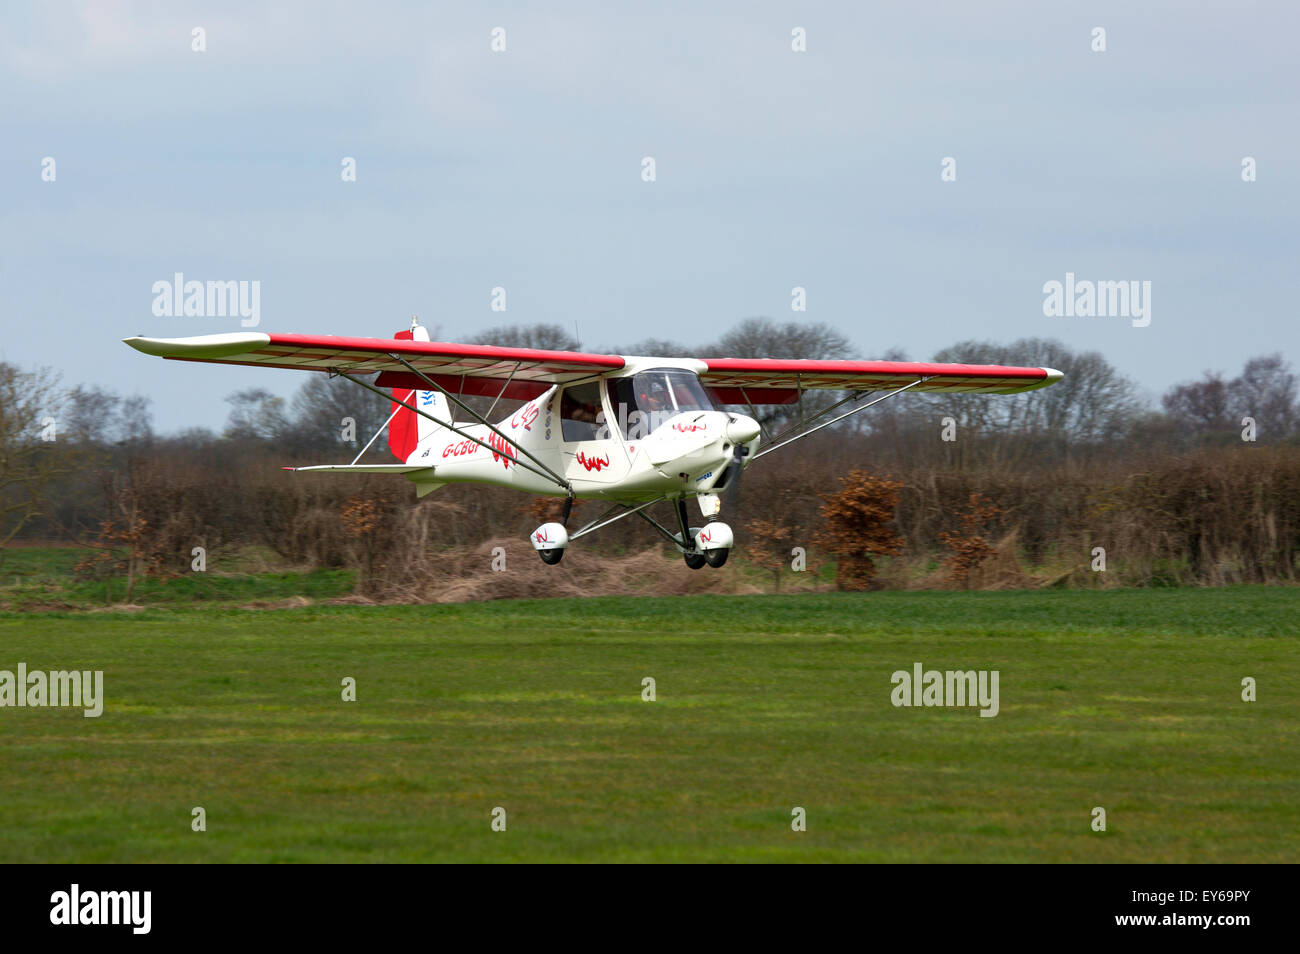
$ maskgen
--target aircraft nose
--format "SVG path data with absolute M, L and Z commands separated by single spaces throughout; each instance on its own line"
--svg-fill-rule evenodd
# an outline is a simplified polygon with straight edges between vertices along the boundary
M 760 428 L 757 422 L 751 418 L 741 415 L 731 415 L 726 430 L 727 439 L 734 444 L 747 444 L 759 436 Z

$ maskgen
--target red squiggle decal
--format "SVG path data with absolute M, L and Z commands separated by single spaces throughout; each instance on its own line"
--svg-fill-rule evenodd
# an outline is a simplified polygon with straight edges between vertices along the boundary
M 690 433 L 705 430 L 707 429 L 707 425 L 681 423 L 674 423 L 671 429 L 684 433 Z
M 504 466 L 508 471 L 512 458 L 517 455 L 514 446 L 508 441 L 493 432 L 488 435 L 487 442 L 493 451 L 493 461 L 503 461 Z
M 577 462 L 583 466 L 589 472 L 593 470 L 600 472 L 602 468 L 610 466 L 610 459 L 608 454 L 602 458 L 598 457 L 587 457 L 581 450 L 576 456 Z

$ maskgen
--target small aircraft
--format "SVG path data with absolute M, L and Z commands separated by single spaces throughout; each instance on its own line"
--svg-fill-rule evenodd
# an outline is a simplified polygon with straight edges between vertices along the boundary
M 395 474 L 413 482 L 418 498 L 452 482 L 493 484 L 565 499 L 561 519 L 535 528 L 530 540 L 544 562 L 557 565 L 571 542 L 632 514 L 642 517 L 680 551 L 688 568 L 722 567 L 735 543 L 732 528 L 719 520 L 724 490 L 732 503 L 743 471 L 757 459 L 905 391 L 1013 394 L 1048 386 L 1061 379 L 1062 372 L 1048 368 L 879 361 L 645 357 L 433 342 L 416 319 L 392 339 L 244 332 L 171 339 L 132 337 L 123 341 L 140 352 L 169 359 L 319 371 L 344 378 L 393 402 L 385 425 L 396 464 L 358 463 L 385 428 L 379 429 L 351 463 L 289 468 L 299 472 Z M 800 404 L 807 389 L 850 392 L 796 427 L 796 433 L 771 440 L 759 422 L 756 406 Z M 574 499 L 606 500 L 611 506 L 580 529 L 568 529 Z M 659 501 L 671 502 L 676 512 L 676 531 L 664 526 L 645 511 Z M 516 411 L 492 424 L 489 418 L 500 400 L 524 402 Z M 697 500 L 704 526 L 691 526 L 686 503 Z M 464 400 L 468 397 L 494 398 L 482 414 Z M 869 392 L 885 392 L 871 401 L 861 400 Z M 722 409 L 745 406 L 749 415 Z

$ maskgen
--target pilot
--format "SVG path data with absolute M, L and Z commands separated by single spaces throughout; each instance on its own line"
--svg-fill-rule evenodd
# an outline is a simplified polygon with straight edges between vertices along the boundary
M 639 403 L 650 432 L 654 431 L 671 413 L 668 391 L 662 382 L 655 380 L 650 382 L 649 387 L 638 395 Z
M 668 409 L 668 397 L 666 389 L 662 383 L 655 381 L 650 384 L 647 392 L 642 392 L 639 397 L 642 408 L 645 412 L 660 414 Z

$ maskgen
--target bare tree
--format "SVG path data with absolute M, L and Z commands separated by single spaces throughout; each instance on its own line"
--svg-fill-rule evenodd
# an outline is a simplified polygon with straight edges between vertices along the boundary
M 576 337 L 557 324 L 542 324 L 531 326 L 502 326 L 490 329 L 474 337 L 471 343 L 507 347 L 530 348 L 545 350 L 580 351 L 581 346 Z
M 270 440 L 279 438 L 290 433 L 290 426 L 285 411 L 285 400 L 264 389 L 254 388 L 233 393 L 225 399 L 232 406 L 225 433 L 226 438 Z
M 831 326 L 823 323 L 787 322 L 779 324 L 768 318 L 756 317 L 745 320 L 728 332 L 715 344 L 706 349 L 710 356 L 722 357 L 806 359 L 848 359 L 850 346 L 847 338 Z
M 964 341 L 936 353 L 935 362 L 1051 367 L 1063 372 L 1063 379 L 1050 387 L 1017 395 L 981 395 L 965 393 L 930 397 L 929 401 L 954 418 L 959 427 L 987 435 L 1041 431 L 1055 438 L 1087 443 L 1119 440 L 1127 433 L 1142 405 L 1136 384 L 1123 376 L 1097 351 L 1077 352 L 1055 339 L 1025 338 L 1003 345 L 981 341 Z
M 606 349 L 609 353 L 640 356 L 687 357 L 699 357 L 699 349 L 666 339 L 648 338 L 626 346 L 619 346 Z
M 1161 399 L 1166 414 L 1183 443 L 1203 442 L 1207 439 L 1229 440 L 1240 430 L 1242 417 L 1252 417 L 1258 425 L 1258 441 L 1271 443 L 1285 440 L 1295 431 L 1300 414 L 1297 402 L 1297 377 L 1279 353 L 1254 357 L 1247 361 L 1240 375 L 1230 380 L 1216 371 L 1205 371 L 1201 379 L 1173 386 Z
M 361 450 L 379 428 L 383 427 L 391 413 L 391 403 L 347 380 L 322 374 L 312 374 L 295 395 L 292 402 L 292 425 L 288 439 L 289 446 L 296 451 L 310 451 L 320 453 L 350 449 L 354 455 Z M 386 451 L 382 436 L 375 446 Z M 344 439 L 350 434 L 352 441 Z
M 1228 382 L 1219 374 L 1207 371 L 1201 380 L 1174 386 L 1162 397 L 1162 404 L 1166 413 L 1180 430 L 1196 434 L 1226 430 L 1230 427 Z
M 15 538 L 29 523 L 44 512 L 47 494 L 52 483 L 73 468 L 74 460 L 67 441 L 59 442 L 59 431 L 65 420 L 66 394 L 59 385 L 58 375 L 45 368 L 25 372 L 10 364 L 0 363 L 0 564 L 4 557 L 3 545 Z
M 99 386 L 91 385 L 78 385 L 69 392 L 64 415 L 67 422 L 61 430 L 69 439 L 84 445 L 96 445 L 101 447 L 126 443 L 146 443 L 153 439 L 153 425 L 150 399 L 137 395 L 124 398 Z
M 1235 428 L 1240 426 L 1242 417 L 1251 416 L 1258 424 L 1258 439 L 1262 442 L 1277 442 L 1285 439 L 1295 432 L 1300 413 L 1297 401 L 1297 377 L 1279 353 L 1251 358 L 1245 365 L 1242 373 L 1229 384 L 1229 409 L 1232 419 L 1229 424 Z
M 833 327 L 824 323 L 792 322 L 778 323 L 764 316 L 745 320 L 724 335 L 717 343 L 702 349 L 702 356 L 728 358 L 842 359 L 851 357 L 848 339 Z M 805 419 L 813 416 L 844 396 L 840 391 L 811 391 L 803 393 L 801 404 L 755 406 L 759 422 L 772 434 L 794 427 L 802 415 Z

